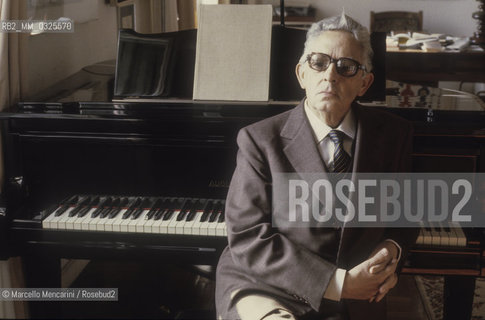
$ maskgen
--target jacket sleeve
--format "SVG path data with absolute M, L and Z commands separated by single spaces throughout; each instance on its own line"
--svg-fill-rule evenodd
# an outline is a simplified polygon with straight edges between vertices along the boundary
M 234 263 L 248 275 L 273 287 L 278 288 L 302 302 L 310 305 L 313 309 L 318 310 L 322 301 L 324 293 L 335 270 L 336 266 L 305 248 L 293 242 L 271 225 L 272 203 L 272 182 L 271 171 L 265 154 L 247 129 L 242 129 L 238 136 L 238 144 L 239 148 L 236 169 L 231 182 L 226 203 L 226 222 L 228 233 L 230 251 Z

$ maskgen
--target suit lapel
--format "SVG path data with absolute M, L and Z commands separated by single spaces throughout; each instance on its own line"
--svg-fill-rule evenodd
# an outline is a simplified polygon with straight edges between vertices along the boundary
M 288 142 L 283 150 L 289 161 L 297 173 L 318 173 L 327 172 L 317 148 L 312 130 L 304 112 L 303 100 L 291 113 L 286 123 L 281 132 L 281 137 L 288 140 Z

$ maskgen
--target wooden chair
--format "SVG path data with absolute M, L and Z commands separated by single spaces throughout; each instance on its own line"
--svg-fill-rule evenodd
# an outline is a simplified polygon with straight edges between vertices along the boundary
M 370 32 L 383 32 L 390 33 L 392 30 L 396 33 L 411 31 L 422 31 L 423 21 L 423 11 L 416 12 L 394 11 L 378 12 L 370 11 Z

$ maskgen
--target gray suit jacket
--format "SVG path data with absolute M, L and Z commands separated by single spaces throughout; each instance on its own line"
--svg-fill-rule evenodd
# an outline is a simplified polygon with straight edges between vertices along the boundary
M 271 224 L 272 204 L 272 173 L 291 172 L 322 172 L 326 170 L 318 150 L 301 102 L 296 108 L 241 129 L 237 140 L 239 148 L 236 167 L 228 193 L 225 212 L 229 244 L 222 254 L 218 265 L 216 283 L 216 305 L 218 313 L 223 319 L 236 318 L 234 303 L 237 298 L 233 294 L 243 295 L 249 292 L 258 292 L 275 297 L 299 316 L 313 310 L 323 312 L 328 302 L 322 298 L 336 267 L 340 267 L 348 270 L 365 260 L 376 246 L 385 239 L 392 239 L 399 243 L 404 250 L 415 241 L 416 233 L 403 230 L 352 228 L 344 229 L 341 237 L 336 237 L 332 229 L 312 228 L 273 228 Z M 353 172 L 405 172 L 409 171 L 412 142 L 412 127 L 405 120 L 382 111 L 355 104 L 352 107 L 357 119 L 357 129 L 353 165 Z

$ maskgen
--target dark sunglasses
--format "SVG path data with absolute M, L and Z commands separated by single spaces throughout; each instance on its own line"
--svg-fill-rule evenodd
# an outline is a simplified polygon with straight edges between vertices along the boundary
M 366 70 L 365 67 L 358 62 L 352 59 L 348 58 L 343 58 L 335 59 L 326 54 L 322 53 L 317 53 L 313 52 L 313 53 L 307 55 L 307 59 L 309 66 L 314 70 L 319 72 L 327 70 L 331 63 L 335 63 L 337 73 L 345 77 L 352 77 L 356 75 L 359 69 Z

